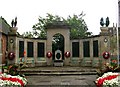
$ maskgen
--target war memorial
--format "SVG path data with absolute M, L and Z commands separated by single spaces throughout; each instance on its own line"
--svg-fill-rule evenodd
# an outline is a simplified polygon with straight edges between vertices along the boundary
M 32 69 L 37 68 L 35 67 L 45 70 L 43 69 L 48 69 L 48 72 L 50 72 L 48 67 L 54 67 L 49 69 L 51 69 L 51 72 L 53 68 L 59 71 L 56 67 L 61 67 L 62 74 L 58 73 L 56 74 L 63 75 L 67 75 L 63 73 L 64 69 L 64 67 L 77 67 L 74 69 L 80 76 L 80 72 L 79 70 L 80 68 L 91 69 L 101 69 L 105 65 L 109 63 L 114 62 L 116 67 L 116 64 L 117 66 L 119 61 L 118 58 L 118 52 L 119 46 L 116 44 L 119 44 L 117 36 L 119 36 L 119 28 L 117 31 L 117 25 L 112 24 L 114 25 L 112 27 L 108 27 L 109 24 L 105 26 L 103 25 L 101 21 L 100 33 L 98 35 L 94 35 L 84 38 L 77 38 L 71 39 L 70 36 L 70 31 L 71 27 L 63 22 L 59 21 L 55 23 L 51 23 L 46 26 L 47 36 L 46 38 L 32 38 L 24 37 L 18 34 L 17 30 L 19 29 L 17 26 L 17 18 L 14 19 L 16 20 L 12 20 L 11 25 L 8 24 L 5 19 L 1 17 L 0 20 L 0 34 L 1 32 L 0 53 L 1 63 L 3 67 L 7 65 L 7 66 L 16 65 L 20 65 L 19 69 L 20 68 L 22 65 L 26 65 L 26 69 Z M 55 49 L 53 43 L 55 43 L 54 38 L 54 36 L 58 36 L 57 35 L 61 37 L 59 39 L 58 37 L 58 42 Z M 111 67 L 113 68 L 106 69 L 109 71 L 111 69 L 113 72 L 116 68 L 116 70 L 119 71 L 119 68 L 117 68 Z M 100 71 L 103 73 L 99 73 L 99 71 L 97 71 L 97 74 L 101 76 L 102 75 L 107 71 Z M 12 76 L 19 73 L 13 73 L 12 71 L 16 70 L 15 66 L 11 72 Z M 19 71 L 21 75 L 21 69 Z M 26 71 L 22 70 L 24 71 L 22 72 L 28 72 Z M 3 72 L 5 72 L 4 69 Z M 40 72 L 40 70 L 37 71 Z M 28 74 L 31 75 L 33 74 Z
M 28 66 L 32 67 L 37 66 L 64 66 L 80 66 L 78 67 L 85 66 L 96 67 L 100 67 L 103 63 L 111 61 L 112 58 L 117 58 L 117 33 L 116 26 L 113 25 L 113 27 L 100 27 L 101 33 L 100 31 L 99 35 L 95 35 L 85 38 L 70 39 L 70 26 L 67 25 L 61 22 L 59 22 L 55 24 L 48 25 L 46 28 L 47 32 L 47 38 L 42 39 L 40 38 L 24 38 L 17 34 L 18 27 L 16 27 L 16 24 L 12 25 L 11 26 L 4 21 L 3 18 L 0 18 L 0 27 L 1 31 L 0 31 L 2 36 L 1 41 L 1 51 L 2 64 L 5 64 L 6 60 L 8 64 L 12 64 L 19 63 L 21 58 L 23 63 L 24 61 Z M 58 34 L 63 38 L 61 43 L 63 43 L 62 44 L 61 48 L 58 43 L 58 48 L 53 51 L 53 43 L 52 45 L 53 40 L 53 36 Z M 110 58 L 107 59 L 103 58 L 103 53 L 106 52 L 110 55 Z M 13 53 L 12 57 L 6 58 L 6 55 L 10 55 L 11 52 L 11 54 Z

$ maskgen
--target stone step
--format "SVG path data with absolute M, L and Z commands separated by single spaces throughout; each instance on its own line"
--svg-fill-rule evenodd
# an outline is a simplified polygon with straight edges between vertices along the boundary
M 85 75 L 90 74 L 91 75 L 96 74 L 96 69 L 94 68 L 95 69 L 91 68 L 93 69 L 89 68 L 85 68 L 73 67 L 65 67 L 67 68 L 63 67 L 48 67 L 50 68 L 46 67 L 40 67 L 36 68 L 37 67 L 33 68 L 30 68 L 22 69 L 21 72 L 22 73 L 26 75 Z
M 97 70 L 87 70 L 83 69 L 85 70 L 22 70 L 22 72 L 50 72 L 48 73 L 53 72 L 95 72 Z
M 68 73 L 64 72 L 63 73 L 59 72 L 47 73 L 36 73 L 33 72 L 29 73 L 24 73 L 25 76 L 33 76 L 31 75 L 35 76 L 34 75 L 47 76 L 61 76 L 74 75 L 96 75 L 96 72 L 76 72 L 72 73 L 74 72 L 70 73 L 72 72 L 66 72 Z

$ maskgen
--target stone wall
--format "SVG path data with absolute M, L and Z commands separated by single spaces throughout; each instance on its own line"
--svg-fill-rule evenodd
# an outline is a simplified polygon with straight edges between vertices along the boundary
M 51 28 L 47 29 L 47 38 L 43 40 L 44 39 L 34 38 L 22 38 L 18 36 L 10 35 L 8 41 L 13 38 L 15 42 L 14 43 L 15 48 L 13 50 L 11 46 L 13 44 L 9 43 L 9 52 L 11 49 L 15 52 L 16 56 L 15 59 L 15 63 L 19 63 L 19 41 L 24 41 L 24 50 L 27 55 L 27 42 L 33 42 L 33 57 L 29 57 L 26 55 L 24 55 L 24 62 L 31 66 L 53 66 L 53 62 L 52 58 L 47 58 L 46 53 L 50 51 L 51 53 L 52 51 L 52 40 L 54 35 L 59 33 L 60 34 L 64 37 L 64 52 L 69 51 L 71 54 L 72 55 L 68 58 L 65 57 L 63 61 L 65 67 L 66 66 L 85 66 L 96 67 L 100 67 L 104 64 L 102 63 L 110 62 L 110 59 L 112 58 L 107 59 L 107 60 L 103 58 L 102 53 L 108 51 L 106 52 L 111 52 L 111 39 L 112 39 L 109 33 L 109 29 L 105 27 L 102 27 L 101 30 L 100 34 L 85 38 L 81 39 L 76 39 L 70 40 L 70 36 L 69 35 L 70 33 L 69 28 L 64 27 L 60 28 L 56 27 L 55 28 Z M 39 42 L 43 42 L 45 47 L 44 46 L 45 51 L 44 53 L 44 57 L 38 58 L 37 55 L 37 48 L 38 50 L 37 43 Z M 90 52 L 90 56 L 88 57 L 84 57 L 83 52 L 83 42 L 85 41 L 89 41 Z M 73 57 L 72 52 L 72 43 L 74 42 L 79 42 L 79 57 Z M 98 57 L 94 57 L 93 54 L 93 41 L 98 41 Z
M 96 62 L 96 65 L 95 64 L 94 65 L 95 61 L 101 60 L 99 58 L 101 55 L 101 49 L 100 48 L 101 44 L 100 46 L 101 40 L 100 42 L 100 37 L 98 34 L 97 36 L 91 37 L 85 39 L 71 40 L 71 48 L 72 48 L 72 43 L 75 42 L 79 42 L 79 57 L 72 57 L 72 54 L 71 56 L 71 66 L 95 66 L 99 66 L 99 62 Z M 90 57 L 84 57 L 83 52 L 83 42 L 85 41 L 89 41 L 90 45 L 89 43 L 90 47 Z M 97 41 L 96 40 L 98 41 L 98 53 L 99 51 L 98 55 L 100 56 L 96 57 L 93 57 L 93 41 Z M 72 49 L 71 49 L 71 53 L 72 53 Z
M 19 63 L 20 59 L 19 54 L 19 41 L 24 41 L 24 49 L 25 53 L 24 57 L 20 57 L 25 61 L 22 62 L 26 62 L 29 66 L 36 66 L 34 65 L 39 66 L 46 66 L 46 62 L 47 64 L 46 59 L 46 40 L 37 39 L 33 38 L 29 39 L 31 38 L 23 38 L 17 37 L 17 41 L 16 54 L 16 63 Z M 44 49 L 45 47 L 44 57 L 39 58 L 38 56 L 37 58 L 37 48 L 38 50 L 37 45 L 38 42 L 43 42 L 45 45 Z M 33 42 L 33 51 L 34 49 L 33 53 L 33 57 L 28 57 L 27 54 L 27 42 Z

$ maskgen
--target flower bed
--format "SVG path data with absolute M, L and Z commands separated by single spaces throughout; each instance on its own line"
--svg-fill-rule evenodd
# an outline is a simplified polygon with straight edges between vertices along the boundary
M 98 76 L 102 76 L 104 73 L 111 72 L 120 72 L 120 67 L 116 65 L 118 64 L 117 63 L 116 60 L 112 60 L 110 63 L 106 63 L 103 65 L 105 66 L 96 70 L 98 75 Z
M 27 83 L 27 79 L 18 75 L 16 76 L 12 76 L 5 73 L 1 74 L 0 75 L 0 85 L 1 87 L 6 86 L 13 86 L 24 87 Z
M 120 84 L 118 77 L 120 75 L 118 73 L 108 72 L 106 73 L 105 73 L 95 81 L 97 87 L 118 87 Z

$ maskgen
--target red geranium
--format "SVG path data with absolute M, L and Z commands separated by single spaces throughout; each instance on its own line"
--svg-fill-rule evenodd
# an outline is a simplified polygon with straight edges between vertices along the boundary
M 105 80 L 111 80 L 115 78 L 117 78 L 118 75 L 107 75 L 109 76 L 99 78 L 97 81 L 96 86 L 98 87 L 102 87 Z

